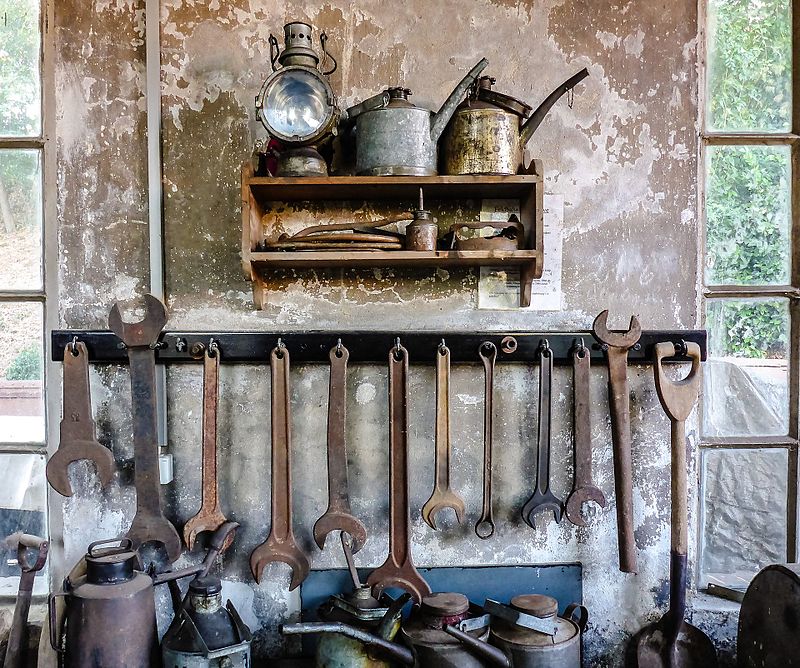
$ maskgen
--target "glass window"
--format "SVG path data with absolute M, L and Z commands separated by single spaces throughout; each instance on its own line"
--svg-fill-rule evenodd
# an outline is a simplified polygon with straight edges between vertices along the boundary
M 41 135 L 41 91 L 40 54 L 41 50 L 40 25 L 40 0 L 0 0 L 0 83 L 0 137 L 32 137 Z
M 0 150 L 0 284 L 3 290 L 37 290 L 42 288 L 42 191 L 41 154 L 39 150 Z

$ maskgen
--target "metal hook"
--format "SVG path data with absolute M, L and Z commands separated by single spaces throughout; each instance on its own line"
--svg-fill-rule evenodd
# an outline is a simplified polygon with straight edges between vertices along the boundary
M 79 354 L 77 348 L 78 339 L 77 335 L 74 335 L 72 340 L 70 344 L 70 352 L 72 355 L 77 357 Z
M 545 357 L 549 356 L 553 353 L 550 347 L 548 339 L 541 339 L 539 346 L 540 354 Z
M 395 342 L 395 352 L 400 354 L 401 350 L 400 337 L 396 337 Z
M 446 343 L 444 338 L 443 337 L 438 347 L 438 351 L 443 355 L 447 348 Z
M 279 349 L 283 349 L 286 347 L 280 336 L 277 341 L 277 348 Z
M 220 350 L 218 343 L 213 337 L 210 337 L 207 349 L 210 357 L 214 357 Z
M 579 358 L 583 358 L 587 354 L 588 350 L 585 344 L 584 337 L 579 337 L 581 338 L 576 339 L 576 352 Z
M 688 355 L 688 348 L 687 343 L 684 339 L 680 339 L 678 343 L 673 342 L 674 347 L 676 356 L 680 356 L 684 357 Z
M 340 354 L 342 350 L 343 346 L 342 347 L 342 342 L 341 338 L 339 338 L 337 339 L 336 350 L 337 354 Z
M 324 64 L 327 60 L 331 60 L 333 63 L 332 69 L 326 71 L 322 71 L 322 75 L 328 76 L 332 74 L 337 70 L 338 64 L 335 58 L 326 50 L 327 34 L 323 31 L 320 35 L 320 39 L 321 47 L 323 54 L 324 58 L 321 64 Z
M 270 59 L 273 72 L 277 71 L 276 63 L 280 54 L 278 42 L 274 35 L 270 34 L 268 41 L 270 46 Z

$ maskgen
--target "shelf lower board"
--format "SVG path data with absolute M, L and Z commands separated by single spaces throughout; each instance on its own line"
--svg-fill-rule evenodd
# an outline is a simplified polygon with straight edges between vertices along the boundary
M 542 252 L 534 250 L 504 251 L 350 251 L 344 252 L 322 251 L 283 251 L 251 252 L 250 261 L 255 267 L 275 269 L 286 268 L 344 267 L 412 266 L 424 267 L 431 266 L 521 266 L 542 261 Z

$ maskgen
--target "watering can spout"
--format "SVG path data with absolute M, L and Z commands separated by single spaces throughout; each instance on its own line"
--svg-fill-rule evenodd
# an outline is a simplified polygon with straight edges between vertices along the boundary
M 437 143 L 440 137 L 450 120 L 457 107 L 466 93 L 468 89 L 475 81 L 480 73 L 488 66 L 488 59 L 482 58 L 469 72 L 461 81 L 450 94 L 445 102 L 433 118 L 431 126 L 431 139 L 434 145 Z
M 545 99 L 524 124 L 521 129 L 520 136 L 520 145 L 523 149 L 538 128 L 551 108 L 562 96 L 568 92 L 584 79 L 589 76 L 589 71 L 585 68 L 568 79 L 558 87 Z

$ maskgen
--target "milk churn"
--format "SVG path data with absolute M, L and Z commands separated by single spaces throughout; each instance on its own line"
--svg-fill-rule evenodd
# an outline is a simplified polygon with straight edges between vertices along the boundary
M 138 554 L 132 550 L 132 542 L 127 539 L 98 541 L 90 544 L 85 558 L 86 574 L 71 581 L 67 578 L 64 584 L 64 592 L 51 597 L 49 606 L 51 643 L 54 649 L 61 652 L 54 603 L 57 596 L 66 596 L 66 606 L 64 664 L 65 668 L 106 668 L 110 666 L 125 666 L 129 668 L 148 668 L 161 665 L 157 635 L 153 579 L 139 570 Z M 99 548 L 112 542 L 121 544 L 117 547 Z
M 221 580 L 214 576 L 197 577 L 190 583 L 186 603 L 179 611 L 162 640 L 162 655 L 164 668 L 250 668 L 250 629 L 243 623 L 230 600 L 223 608 Z

